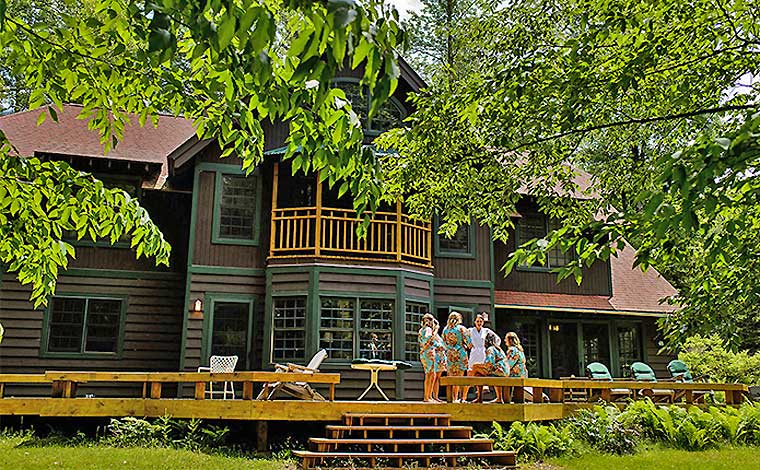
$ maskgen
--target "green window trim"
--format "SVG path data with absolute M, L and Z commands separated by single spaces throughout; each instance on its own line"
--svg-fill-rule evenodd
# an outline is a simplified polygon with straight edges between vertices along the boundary
M 306 361 L 306 343 L 307 339 L 306 324 L 308 316 L 308 297 L 305 293 L 301 295 L 292 295 L 286 294 L 273 296 L 271 310 L 270 314 L 272 318 L 271 322 L 269 357 L 271 363 L 275 363 L 279 361 L 301 362 Z M 279 358 L 275 358 L 275 353 L 277 340 L 276 335 L 277 331 L 285 333 L 292 331 L 299 331 L 303 333 L 301 341 L 303 346 L 300 355 L 293 355 L 289 357 Z M 300 307 L 303 311 L 303 324 L 302 328 L 292 327 L 284 327 L 278 328 L 276 324 L 277 319 L 275 315 L 278 302 L 289 301 L 294 303 L 293 307 L 287 306 L 283 308 L 288 309 L 294 312 Z M 299 317 L 293 316 L 287 319 L 297 323 Z M 297 305 L 298 302 L 302 302 L 302 306 Z M 286 347 L 285 351 L 289 350 Z
M 477 257 L 477 252 L 475 232 L 475 222 L 471 221 L 469 225 L 468 238 L 468 252 L 457 252 L 447 251 L 440 246 L 440 239 L 445 236 L 439 233 L 439 221 L 438 217 L 434 217 L 434 257 L 445 258 L 474 259 Z
M 515 267 L 515 271 L 532 272 L 540 272 L 545 273 L 554 272 L 566 265 L 558 266 L 552 266 L 549 262 L 549 256 L 547 252 L 546 265 L 519 265 Z M 515 225 L 515 246 L 518 247 L 521 245 L 520 240 L 520 225 L 523 218 L 520 218 Z M 545 236 L 551 231 L 549 225 L 549 217 L 542 213 L 538 212 L 537 213 L 544 217 L 544 230 Z M 569 256 L 573 259 L 575 258 L 575 254 L 573 253 L 564 252 L 564 254 Z
M 214 185 L 213 216 L 212 217 L 212 244 L 236 245 L 245 246 L 258 246 L 260 243 L 261 221 L 262 195 L 262 178 L 259 170 L 254 171 L 248 178 L 254 178 L 254 182 L 256 187 L 253 227 L 253 239 L 247 239 L 227 238 L 220 235 L 221 204 L 223 177 L 224 175 L 237 176 L 246 176 L 244 171 L 240 168 L 229 165 L 229 168 L 221 168 L 218 164 L 208 169 L 202 169 L 202 171 L 215 172 Z
M 125 333 L 125 326 L 127 313 L 128 299 L 128 295 L 119 295 L 83 293 L 62 293 L 48 298 L 47 305 L 43 313 L 43 322 L 40 343 L 40 358 L 83 359 L 121 359 L 123 355 L 123 348 Z M 53 298 L 68 298 L 83 299 L 87 302 L 90 300 L 115 300 L 120 302 L 119 320 L 119 324 L 116 342 L 116 352 L 99 352 L 85 351 L 88 309 L 86 303 L 82 324 L 82 336 L 80 340 L 80 352 L 62 352 L 48 351 L 48 346 L 50 330 L 50 319 L 53 302 Z
M 332 299 L 349 300 L 353 302 L 352 325 L 352 352 L 353 358 L 361 357 L 362 351 L 361 347 L 362 345 L 361 334 L 363 331 L 361 327 L 361 320 L 362 302 L 387 302 L 391 304 L 390 327 L 389 332 L 391 336 L 388 342 L 390 349 L 390 359 L 396 359 L 398 354 L 397 349 L 394 343 L 397 334 L 395 322 L 395 313 L 398 306 L 394 295 L 370 294 L 365 295 L 347 294 L 320 291 L 318 298 L 319 309 L 318 314 L 319 321 L 316 325 L 316 336 L 317 350 L 323 349 L 321 345 L 323 328 L 321 323 L 322 317 L 322 299 Z M 326 363 L 335 364 L 348 364 L 352 361 L 340 358 L 332 358 L 328 356 L 325 360 Z M 329 331 L 338 331 L 333 328 L 325 328 Z
M 215 303 L 239 303 L 248 305 L 247 331 L 246 334 L 246 357 L 238 359 L 236 370 L 246 370 L 251 366 L 250 359 L 253 340 L 253 324 L 255 309 L 255 304 L 257 299 L 257 295 L 218 293 L 206 293 L 204 296 L 205 300 L 202 331 L 201 356 L 201 365 L 208 365 L 210 360 L 213 335 L 213 330 L 215 307 Z

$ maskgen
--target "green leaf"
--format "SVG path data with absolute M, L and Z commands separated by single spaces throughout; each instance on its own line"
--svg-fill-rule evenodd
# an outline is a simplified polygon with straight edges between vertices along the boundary
M 217 34 L 218 45 L 221 50 L 225 49 L 230 43 L 235 33 L 236 29 L 236 18 L 229 16 L 224 16 L 221 21 L 218 27 Z

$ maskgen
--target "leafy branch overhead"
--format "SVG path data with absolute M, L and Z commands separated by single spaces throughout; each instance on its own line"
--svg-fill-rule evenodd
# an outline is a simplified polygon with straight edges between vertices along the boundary
M 405 45 L 396 10 L 375 0 L 364 4 L 349 0 L 275 2 L 271 1 L 215 0 L 201 2 L 88 0 L 76 3 L 77 7 L 33 16 L 30 11 L 47 12 L 58 2 L 36 2 L 25 10 L 11 0 L 0 0 L 0 49 L 5 60 L 2 77 L 11 76 L 26 87 L 29 109 L 43 107 L 53 121 L 65 101 L 84 105 L 80 118 L 91 119 L 89 127 L 100 133 L 105 152 L 117 144 L 132 114 L 138 116 L 140 125 L 156 125 L 161 111 L 195 121 L 199 138 L 217 138 L 225 156 L 235 153 L 243 159 L 243 167 L 250 173 L 264 157 L 263 121 L 286 120 L 291 128 L 285 158 L 293 158 L 295 170 L 320 170 L 329 183 L 347 179 L 359 211 L 376 209 L 381 192 L 374 156 L 362 151 L 362 126 L 342 91 L 330 87 L 337 70 L 347 67 L 362 70 L 362 81 L 372 90 L 371 114 L 394 92 L 399 74 L 396 49 Z M 122 201 L 123 194 L 102 189 L 102 185 L 62 165 L 15 158 L 6 143 L 0 155 L 4 171 L 0 184 L 0 201 L 13 200 L 0 207 L 0 252 L 12 272 L 18 270 L 20 281 L 34 285 L 33 297 L 38 304 L 54 290 L 56 274 L 73 254 L 71 247 L 60 239 L 62 231 L 71 227 L 92 238 L 107 236 L 113 241 L 123 232 L 129 232 L 137 251 L 155 257 L 158 263 L 167 262 L 169 249 L 146 214 L 134 201 Z M 84 206 L 75 211 L 73 201 L 91 195 L 101 206 Z M 9 94 L 1 80 L 0 102 Z M 41 210 L 49 217 L 34 219 Z

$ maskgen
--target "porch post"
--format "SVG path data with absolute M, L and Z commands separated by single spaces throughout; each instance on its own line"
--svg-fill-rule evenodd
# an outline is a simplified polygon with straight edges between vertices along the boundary
M 318 257 L 320 256 L 321 242 L 321 233 L 322 229 L 321 225 L 322 207 L 322 183 L 320 177 L 321 171 L 318 171 L 316 175 L 316 210 L 315 233 L 315 256 Z
M 279 162 L 274 162 L 273 173 L 272 204 L 271 202 L 272 211 L 271 209 L 270 247 L 269 256 L 273 255 L 275 248 L 275 238 L 276 229 L 275 220 L 276 216 L 275 215 L 277 207 L 279 171 Z
M 401 262 L 402 258 L 402 243 L 401 239 L 402 235 L 402 208 L 401 199 L 399 198 L 396 204 L 396 258 L 397 262 Z

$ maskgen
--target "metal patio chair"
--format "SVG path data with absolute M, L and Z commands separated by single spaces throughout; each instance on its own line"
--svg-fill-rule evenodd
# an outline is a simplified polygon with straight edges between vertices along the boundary
M 204 366 L 198 367 L 198 372 L 210 372 L 211 374 L 222 373 L 231 373 L 235 371 L 235 368 L 238 361 L 238 356 L 214 356 L 210 356 L 209 367 Z M 223 391 L 213 391 L 213 382 L 209 382 L 209 389 L 205 391 L 206 395 L 213 399 L 215 394 L 221 394 L 223 399 L 227 399 L 228 393 L 233 400 L 235 398 L 233 382 L 225 381 Z
M 316 391 L 306 382 L 274 382 L 265 384 L 257 399 L 264 400 L 270 400 L 280 391 L 299 399 L 310 400 L 326 401 L 324 397 Z M 278 372 L 287 372 L 309 374 L 319 373 L 319 368 L 328 355 L 326 350 L 322 349 L 316 353 L 307 366 L 303 366 L 290 363 L 283 365 L 279 364 L 275 364 L 275 370 Z

